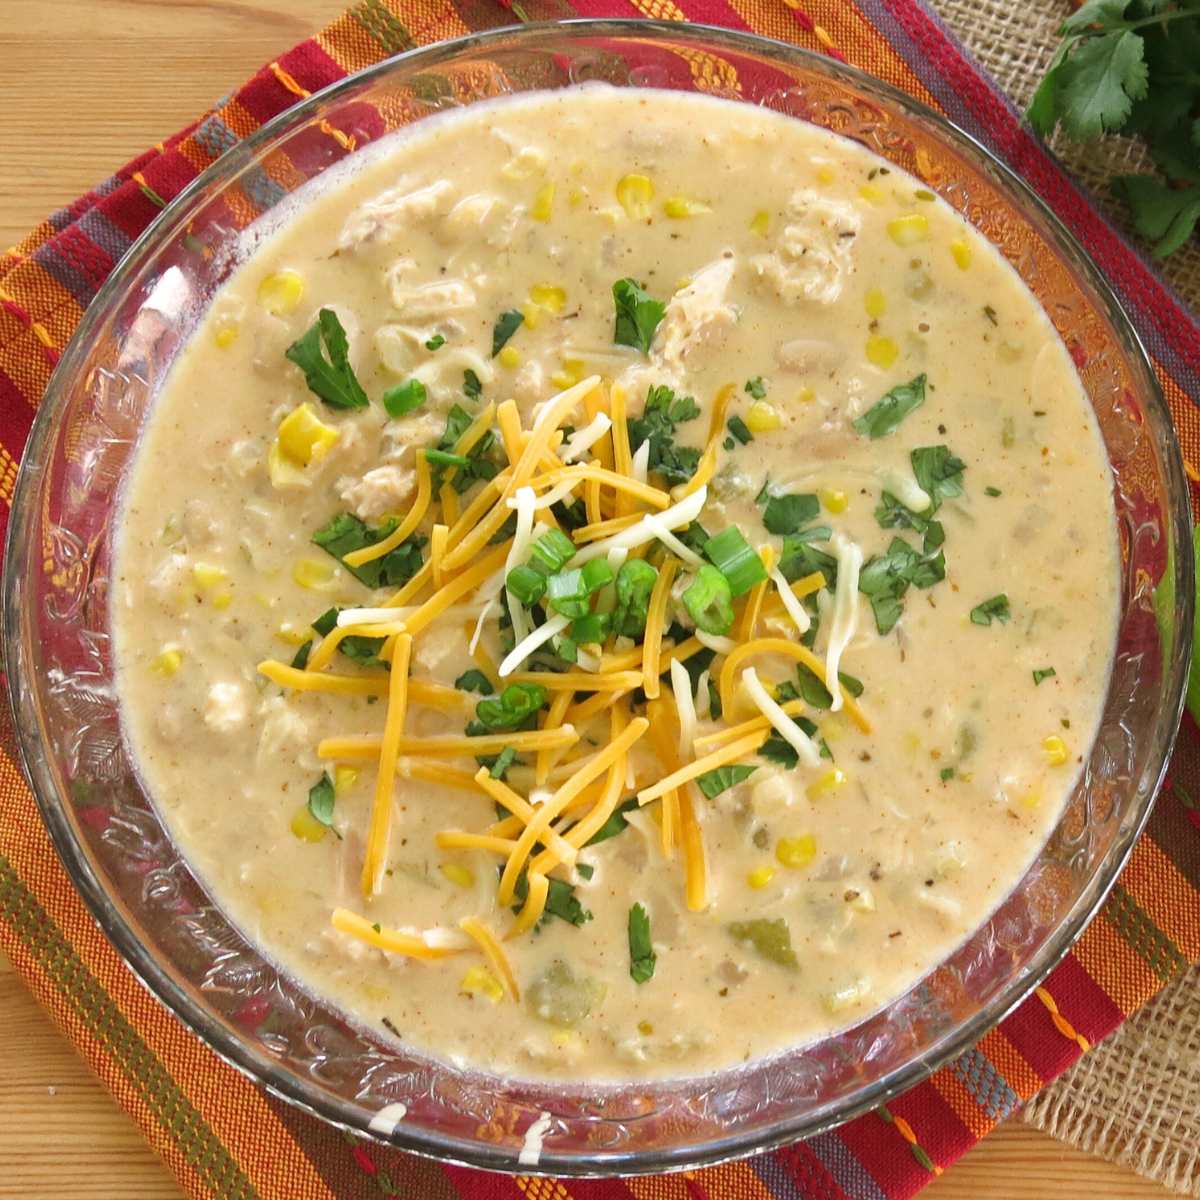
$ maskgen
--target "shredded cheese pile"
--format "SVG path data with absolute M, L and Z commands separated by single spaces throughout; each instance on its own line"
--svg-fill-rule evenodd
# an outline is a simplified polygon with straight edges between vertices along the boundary
M 514 1001 L 520 994 L 502 944 L 531 930 L 544 914 L 552 872 L 575 866 L 580 851 L 632 793 L 640 806 L 655 805 L 661 852 L 668 861 L 681 851 L 686 906 L 700 912 L 710 901 L 698 778 L 758 750 L 774 731 L 793 747 L 806 767 L 818 765 L 818 747 L 794 719 L 806 708 L 800 699 L 777 704 L 759 679 L 752 661 L 771 657 L 800 662 L 827 686 L 836 703 L 864 731 L 870 729 L 860 707 L 838 686 L 836 664 L 853 632 L 858 559 L 850 549 L 842 553 L 831 644 L 826 661 L 795 640 L 757 634 L 764 617 L 784 613 L 802 635 L 810 622 L 800 600 L 825 585 L 820 572 L 790 585 L 778 571 L 769 545 L 758 551 L 770 577 L 742 598 L 729 638 L 698 634 L 676 643 L 667 637 L 671 596 L 677 575 L 702 561 L 678 536 L 703 510 L 734 386 L 728 385 L 717 395 L 696 475 L 672 494 L 657 485 L 643 453 L 630 454 L 625 395 L 592 375 L 546 401 L 527 430 L 514 401 L 485 405 L 454 448 L 465 455 L 495 426 L 508 463 L 461 509 L 450 466 L 437 489 L 424 451 L 416 455 L 417 490 L 411 511 L 388 537 L 344 557 L 355 568 L 383 557 L 420 529 L 429 529 L 430 557 L 407 583 L 377 607 L 342 610 L 337 625 L 314 646 L 303 669 L 268 660 L 258 670 L 284 689 L 377 697 L 387 705 L 382 734 L 329 736 L 317 746 L 320 758 L 336 762 L 374 761 L 379 764 L 361 877 L 364 903 L 379 895 L 386 875 L 397 778 L 437 783 L 499 805 L 508 815 L 474 830 L 444 830 L 435 838 L 439 848 L 483 851 L 498 858 L 497 911 L 513 906 L 523 876 L 525 897 L 505 930 L 496 933 L 481 917 L 467 917 L 454 929 L 391 930 L 343 908 L 331 914 L 334 928 L 389 953 L 427 961 L 476 950 Z M 515 644 L 496 667 L 479 647 L 485 625 L 500 616 L 498 602 L 509 571 L 526 560 L 536 536 L 558 526 L 551 505 L 581 499 L 589 522 L 569 535 L 576 549 L 572 568 L 603 557 L 614 569 L 631 556 L 654 554 L 659 565 L 640 645 L 581 647 L 574 670 L 522 670 L 532 654 L 571 623 L 567 617 L 551 614 L 536 628 L 517 598 L 508 596 Z M 468 736 L 406 736 L 409 709 L 420 706 L 466 717 L 474 702 L 470 694 L 412 675 L 413 646 L 438 621 L 463 617 L 472 655 L 494 687 L 536 683 L 551 695 L 535 729 Z M 712 668 L 722 704 L 722 726 L 702 736 L 686 661 L 707 645 L 720 655 Z M 473 772 L 444 763 L 509 750 L 533 756 L 533 801 L 483 767 Z M 329 669 L 340 643 L 355 636 L 385 639 L 378 656 L 391 667 L 387 674 L 341 674 Z M 639 688 L 647 700 L 645 716 L 633 714 L 631 702 Z M 496 541 L 515 513 L 514 536 Z M 561 427 L 571 421 L 575 431 L 565 439 Z

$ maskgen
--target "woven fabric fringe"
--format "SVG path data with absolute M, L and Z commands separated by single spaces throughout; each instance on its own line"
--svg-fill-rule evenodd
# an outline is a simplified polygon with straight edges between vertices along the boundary
M 1024 1120 L 1071 1145 L 1129 1167 L 1179 1193 L 1200 1197 L 1200 967 L 1194 968 L 1162 992 L 1101 1045 L 1032 1100 L 1024 1110 Z M 931 0 L 934 9 L 1021 110 L 1026 106 L 1058 43 L 1056 31 L 1068 8 L 1064 0 L 1037 0 L 1019 5 L 1007 0 Z M 1057 155 L 1091 191 L 1109 219 L 1123 229 L 1130 229 L 1127 210 L 1111 196 L 1107 183 L 1115 175 L 1152 169 L 1142 144 L 1118 137 L 1082 147 L 1058 135 L 1051 144 Z M 1194 239 L 1161 266 L 1165 275 L 1192 309 L 1200 307 L 1200 242 Z

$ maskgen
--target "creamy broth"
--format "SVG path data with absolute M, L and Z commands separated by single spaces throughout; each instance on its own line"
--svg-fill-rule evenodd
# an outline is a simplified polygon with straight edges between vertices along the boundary
M 112 606 L 126 735 L 169 828 L 218 903 L 265 953 L 362 1023 L 434 1055 L 506 1074 L 597 1079 L 677 1075 L 723 1068 L 822 1036 L 891 1001 L 942 960 L 1010 892 L 1060 815 L 1096 729 L 1115 637 L 1117 562 L 1110 476 L 1093 416 L 1065 348 L 1013 271 L 944 203 L 855 144 L 750 106 L 685 95 L 591 87 L 476 107 L 397 136 L 366 164 L 309 194 L 233 273 L 171 371 L 148 423 L 126 493 Z M 474 783 L 474 757 L 425 758 L 429 738 L 462 735 L 484 696 L 467 688 L 494 673 L 515 638 L 493 595 L 512 554 L 487 543 L 460 564 L 437 540 L 508 462 L 502 427 L 466 457 L 432 464 L 477 479 L 431 510 L 373 590 L 311 539 L 343 512 L 386 532 L 411 511 L 419 492 L 417 452 L 448 447 L 483 408 L 513 400 L 526 432 L 560 392 L 594 375 L 601 380 L 562 419 L 579 459 L 622 469 L 607 422 L 629 412 L 630 474 L 679 503 L 722 403 L 700 522 L 709 536 L 731 526 L 798 586 L 784 598 L 775 579 L 737 599 L 733 626 L 709 642 L 684 685 L 667 673 L 649 711 L 640 689 L 571 722 L 580 739 L 539 784 L 534 751 L 510 764 L 506 782 L 537 809 L 578 765 L 649 713 L 651 729 L 632 743 L 607 836 L 551 870 L 549 908 L 536 928 L 501 943 L 521 999 L 457 923 L 474 917 L 501 939 L 515 920 L 497 890 L 508 850 L 454 847 L 446 833 L 482 834 L 508 816 Z M 381 606 L 438 545 L 447 565 L 441 581 L 400 606 L 401 620 L 491 555 L 487 577 L 412 637 L 408 705 L 378 894 L 364 898 L 362 882 L 390 677 L 374 643 L 350 642 L 325 665 L 312 621 L 331 608 Z M 759 716 L 745 667 L 792 713 L 804 755 L 781 733 L 670 797 L 636 801 L 670 771 L 729 743 L 722 731 Z M 314 329 L 321 308 L 337 315 L 366 407 L 337 409 L 313 392 L 287 350 Z M 695 616 L 682 595 L 699 570 L 669 538 L 636 551 L 658 570 L 675 557 L 665 650 L 692 637 Z M 287 665 L 304 643 L 322 672 L 364 681 L 374 695 L 297 690 L 259 672 L 264 659 Z M 614 342 L 614 284 L 628 278 L 666 310 L 628 309 L 648 321 L 649 349 Z M 638 495 L 581 482 L 562 502 L 637 521 Z M 549 642 L 517 671 L 585 670 L 597 654 Z M 843 685 L 826 690 L 785 651 L 807 640 L 821 666 L 840 661 Z M 749 632 L 746 603 L 761 604 L 752 636 L 775 639 L 721 680 L 724 661 Z M 370 945 L 389 931 L 455 953 L 423 960 Z M 336 908 L 365 918 L 358 935 L 330 924 Z M 649 944 L 629 932 L 633 905 L 649 919 Z M 553 686 L 536 721 L 563 720 Z M 359 737 L 330 757 L 320 742 Z M 639 640 L 608 642 L 609 660 Z M 516 614 L 517 634 L 542 617 Z

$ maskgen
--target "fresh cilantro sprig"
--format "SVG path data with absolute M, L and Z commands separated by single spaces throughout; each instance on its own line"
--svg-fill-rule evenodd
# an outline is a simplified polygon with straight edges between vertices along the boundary
M 333 309 L 322 308 L 315 323 L 285 351 L 285 357 L 303 370 L 307 387 L 328 406 L 343 410 L 366 408 L 369 401 L 349 362 L 349 339 L 340 321 Z
M 615 282 L 612 288 L 615 312 L 613 342 L 634 347 L 647 354 L 657 328 L 665 313 L 666 304 L 655 300 L 632 278 L 624 278 Z
M 1200 217 L 1200 144 L 1195 123 L 1200 91 L 1200 3 L 1184 0 L 1170 5 L 1162 0 L 1088 0 L 1061 25 L 1063 40 L 1029 106 L 1027 116 L 1035 129 L 1046 137 L 1059 126 L 1075 141 L 1091 141 L 1106 133 L 1141 134 L 1162 177 L 1148 174 L 1118 176 L 1113 189 L 1129 206 L 1136 230 L 1154 244 L 1154 254 L 1164 258 L 1189 240 Z

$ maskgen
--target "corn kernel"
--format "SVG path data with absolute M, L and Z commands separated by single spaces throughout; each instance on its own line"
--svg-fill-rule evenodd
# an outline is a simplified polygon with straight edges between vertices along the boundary
M 1041 802 L 1041 791 L 1035 788 L 1022 795 L 1019 800 L 1020 806 L 1031 811 L 1038 808 Z
M 339 440 L 340 434 L 337 429 L 322 422 L 315 411 L 308 402 L 303 402 L 281 421 L 278 430 L 278 443 L 281 451 L 286 457 L 299 466 L 306 466 L 323 456 Z
M 563 288 L 549 284 L 537 284 L 530 289 L 529 298 L 535 304 L 556 314 L 561 312 L 566 303 L 567 295 Z
M 482 995 L 495 1005 L 504 997 L 504 989 L 498 980 L 485 968 L 481 966 L 472 966 L 465 972 L 460 983 L 460 991 L 471 996 Z
M 858 192 L 860 197 L 870 203 L 877 206 L 883 204 L 886 199 L 886 194 L 883 189 L 876 185 L 868 183 L 860 186 Z
M 876 910 L 876 903 L 872 892 L 866 888 L 860 887 L 853 889 L 854 893 L 849 900 L 850 907 L 859 912 L 872 912 Z
M 474 886 L 475 882 L 474 872 L 458 863 L 444 863 L 440 865 L 440 870 L 444 877 L 452 883 L 461 888 L 469 888 Z
M 759 890 L 768 886 L 776 873 L 775 868 L 769 865 L 763 865 L 750 871 L 747 876 L 747 883 L 753 889 Z
M 644 1020 L 639 1022 L 637 1027 L 640 1034 L 644 1036 L 650 1036 L 654 1033 L 654 1028 L 651 1022 Z
M 224 349 L 232 345 L 237 339 L 239 331 L 236 324 L 225 322 L 217 325 L 214 330 L 214 341 L 219 348 Z
M 525 304 L 521 310 L 523 318 L 522 327 L 530 329 L 536 329 L 539 325 L 543 309 L 537 304 L 530 301 Z
M 873 335 L 867 338 L 865 351 L 868 361 L 881 369 L 885 369 L 891 366 L 899 356 L 899 347 L 895 340 L 889 337 L 877 335 Z
M 805 404 L 810 403 L 816 398 L 816 391 L 810 386 L 805 385 L 800 388 L 797 393 L 797 398 L 800 402 Z
M 568 203 L 570 208 L 575 209 L 586 199 L 587 193 L 584 189 L 578 188 L 572 188 L 568 193 Z
M 861 1002 L 871 992 L 871 985 L 866 979 L 826 994 L 823 998 L 824 1007 L 828 1013 L 834 1014 L 842 1011 Z
M 545 168 L 546 154 L 538 148 L 533 146 L 524 146 L 500 168 L 500 173 L 504 178 L 515 181 L 527 179 L 535 173 Z
M 299 272 L 291 269 L 285 269 L 267 276 L 261 281 L 257 290 L 257 303 L 272 315 L 281 316 L 291 313 L 298 307 L 304 291 L 304 281 Z
M 551 1034 L 551 1041 L 554 1046 L 559 1049 L 568 1049 L 576 1042 L 576 1036 L 574 1032 L 569 1030 L 558 1030 Z
M 277 629 L 276 636 L 289 645 L 296 646 L 302 645 L 312 637 L 312 631 L 310 627 L 298 628 L 290 622 L 284 622 Z M 255 598 L 261 599 L 261 594 Z
M 774 406 L 765 401 L 760 400 L 753 403 L 747 412 L 746 419 L 746 425 L 754 433 L 763 433 L 778 429 L 782 423 L 782 418 Z
M 304 470 L 291 461 L 282 451 L 277 439 L 269 448 L 267 461 L 269 478 L 274 487 L 303 486 L 306 482 Z
M 830 185 L 836 180 L 836 174 L 832 167 L 824 165 L 817 170 L 816 175 L 817 182 L 823 185 Z
M 1043 740 L 1042 747 L 1046 754 L 1050 766 L 1060 766 L 1065 764 L 1069 757 L 1069 751 L 1063 739 L 1057 735 L 1050 735 Z
M 212 600 L 213 607 L 219 610 L 227 609 L 231 604 L 233 600 L 233 593 L 228 589 L 222 589 L 213 595 Z
M 556 189 L 555 183 L 547 182 L 538 189 L 530 210 L 531 218 L 540 222 L 547 222 L 551 219 Z
M 336 796 L 341 796 L 352 788 L 360 775 L 360 769 L 347 766 L 337 766 L 334 770 L 333 782 Z
M 881 288 L 875 287 L 868 290 L 865 297 L 865 308 L 867 315 L 873 319 L 881 318 L 886 310 L 886 297 Z
M 300 840 L 315 843 L 322 841 L 328 832 L 327 827 L 315 818 L 308 809 L 307 805 L 303 805 L 295 811 L 290 826 L 292 834 Z
M 848 506 L 848 497 L 846 492 L 839 489 L 825 488 L 819 488 L 817 493 L 819 501 L 829 513 L 840 513 L 845 511 Z
M 782 838 L 776 843 L 775 853 L 778 863 L 790 869 L 798 869 L 808 865 L 815 858 L 817 849 L 815 837 L 809 833 L 795 837 Z
M 750 222 L 749 227 L 750 231 L 760 237 L 764 238 L 768 236 L 770 220 L 769 213 L 765 210 L 758 210 L 754 215 Z
M 887 227 L 888 234 L 897 245 L 905 247 L 914 245 L 927 239 L 929 231 L 929 219 L 923 214 L 913 213 L 889 220 Z
M 521 356 L 519 351 L 514 347 L 510 346 L 506 346 L 501 349 L 498 356 L 498 360 L 501 365 L 507 368 L 515 368 L 519 366 L 521 362 Z
M 182 666 L 183 654 L 179 648 L 167 648 L 158 654 L 151 663 L 151 668 L 155 673 L 168 678 L 176 674 Z
M 950 242 L 950 250 L 955 263 L 960 269 L 965 270 L 970 266 L 972 257 L 970 244 L 964 239 L 960 238 Z
M 647 176 L 639 174 L 629 174 L 622 177 L 615 186 L 616 198 L 629 218 L 635 220 L 645 220 L 651 217 L 651 204 L 654 194 L 653 184 Z
M 218 586 L 226 581 L 227 573 L 222 567 L 202 562 L 198 562 L 193 565 L 192 573 L 195 583 L 203 589 L 209 590 Z
M 683 219 L 711 212 L 711 207 L 699 201 L 692 200 L 686 197 L 677 195 L 666 199 L 663 206 L 664 213 L 670 219 Z
M 584 361 L 576 359 L 564 359 L 561 363 L 561 370 L 552 375 L 551 382 L 556 386 L 564 389 L 578 383 L 584 376 Z
M 846 781 L 846 775 L 840 768 L 834 767 L 824 772 L 819 778 L 806 788 L 809 799 L 830 793 L 842 787 Z
M 335 567 L 330 563 L 313 559 L 300 559 L 293 565 L 292 576 L 295 582 L 302 587 L 314 590 L 322 590 L 327 588 L 334 582 L 335 574 Z

